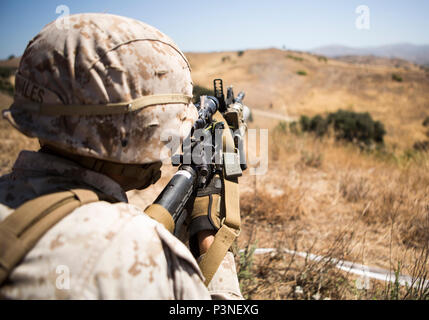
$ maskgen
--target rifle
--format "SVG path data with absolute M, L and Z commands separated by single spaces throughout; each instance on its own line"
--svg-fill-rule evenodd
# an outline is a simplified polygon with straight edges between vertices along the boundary
M 235 98 L 232 87 L 228 87 L 226 99 L 223 92 L 223 81 L 219 79 L 214 79 L 214 96 L 201 96 L 199 103 L 195 104 L 199 117 L 195 122 L 189 135 L 182 145 L 182 154 L 172 155 L 172 165 L 178 166 L 178 170 L 154 202 L 167 210 L 174 220 L 174 233 L 178 238 L 187 219 L 198 189 L 206 186 L 215 174 L 221 175 L 225 178 L 234 179 L 238 178 L 247 167 L 243 143 L 244 136 L 247 130 L 247 120 L 250 114 L 249 108 L 242 103 L 246 93 L 241 92 Z M 222 137 L 224 132 L 229 126 L 232 130 L 235 152 L 226 152 L 223 147 L 224 143 Z M 218 110 L 227 123 L 215 120 Z

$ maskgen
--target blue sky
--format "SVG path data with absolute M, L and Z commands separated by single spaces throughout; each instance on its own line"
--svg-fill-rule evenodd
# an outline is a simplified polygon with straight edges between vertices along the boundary
M 212 51 L 275 47 L 305 50 L 324 45 L 337 44 L 359 47 L 407 42 L 415 44 L 429 44 L 429 0 L 324 0 L 293 0 L 217 0 L 213 1 L 199 0 L 159 0 L 155 1 L 139 0 L 88 0 L 84 1 L 48 0 L 33 1 L 25 0 L 0 0 L 0 59 L 8 57 L 10 54 L 21 55 L 27 44 L 44 26 L 59 16 L 56 12 L 57 5 L 68 5 L 71 14 L 86 12 L 106 12 L 136 18 L 156 27 L 174 39 L 183 51 Z M 360 5 L 367 5 L 370 10 L 370 30 L 358 30 L 355 26 L 355 21 L 358 16 L 354 10 Z

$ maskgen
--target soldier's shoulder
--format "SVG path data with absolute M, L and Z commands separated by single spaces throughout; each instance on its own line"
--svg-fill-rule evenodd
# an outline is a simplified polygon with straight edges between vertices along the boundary
M 150 243 L 154 241 L 158 242 L 162 242 L 164 248 L 174 253 L 174 255 L 190 264 L 199 272 L 198 264 L 190 252 L 186 245 L 173 235 L 160 223 L 146 215 L 142 209 L 134 205 L 126 203 L 116 203 L 112 204 L 104 201 L 97 202 L 85 205 L 75 210 L 71 216 L 67 217 L 71 221 L 65 221 L 63 228 L 78 228 L 80 233 L 85 229 L 92 233 L 96 232 L 105 237 L 105 233 L 115 229 L 115 234 L 120 233 L 122 235 L 115 240 L 118 242 L 123 242 L 132 243 L 138 240 Z M 68 229 L 68 233 L 73 232 Z
M 74 220 L 73 227 L 79 225 L 78 232 L 82 232 L 86 227 L 88 232 L 82 237 L 91 241 L 82 247 L 90 251 L 96 249 L 104 241 L 103 253 L 99 255 L 98 262 L 94 265 L 93 274 L 102 278 L 98 279 L 110 287 L 126 285 L 130 295 L 141 291 L 141 287 L 145 285 L 155 293 L 161 287 L 167 293 L 172 285 L 169 280 L 164 278 L 166 273 L 173 274 L 177 277 L 189 276 L 194 286 L 199 287 L 203 282 L 203 277 L 196 261 L 186 246 L 162 225 L 145 214 L 142 209 L 131 204 L 123 203 L 112 204 L 104 202 L 98 202 L 84 206 L 75 212 L 76 216 L 81 216 L 80 221 Z M 81 223 L 86 219 L 86 224 L 82 230 Z M 113 276 L 118 274 L 118 280 Z M 68 231 L 69 235 L 75 231 Z M 161 295 L 162 299 L 168 296 Z M 95 236 L 98 241 L 93 241 Z

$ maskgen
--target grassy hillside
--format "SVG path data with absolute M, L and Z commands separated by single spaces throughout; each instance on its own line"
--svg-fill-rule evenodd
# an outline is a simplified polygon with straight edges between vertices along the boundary
M 232 84 L 238 90 L 246 90 L 246 102 L 250 107 L 269 110 L 290 116 L 311 115 L 345 109 L 361 112 L 369 112 L 377 120 L 382 119 L 386 126 L 387 132 L 386 141 L 401 148 L 411 147 L 416 140 L 420 140 L 425 137 L 419 128 L 424 118 L 429 115 L 429 73 L 421 67 L 405 61 L 370 57 L 348 61 L 335 60 L 310 54 L 272 49 L 265 50 L 247 50 L 240 56 L 235 52 L 199 53 L 186 53 L 193 69 L 192 75 L 195 83 L 209 87 L 214 77 L 222 77 L 227 84 Z M 394 74 L 402 79 L 401 83 L 392 79 Z M 275 122 L 260 124 L 262 125 L 275 126 Z

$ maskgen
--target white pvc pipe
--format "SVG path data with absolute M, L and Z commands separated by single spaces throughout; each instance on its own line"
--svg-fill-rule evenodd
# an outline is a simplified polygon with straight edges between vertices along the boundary
M 333 258 L 320 256 L 305 252 L 300 252 L 292 250 L 286 249 L 282 249 L 282 252 L 293 255 L 295 255 L 315 261 L 329 260 L 336 265 L 335 267 L 344 271 L 347 272 L 362 276 L 365 279 L 370 278 L 385 281 L 395 282 L 395 274 L 392 272 L 381 268 L 371 267 L 364 265 L 348 261 L 340 260 Z M 416 279 L 406 275 L 399 275 L 398 280 L 399 284 L 403 286 L 405 285 L 412 286 L 422 286 L 424 287 L 429 286 L 429 280 L 425 280 L 422 284 L 422 279 Z M 274 252 L 278 252 L 278 250 L 274 248 L 257 248 L 253 253 L 257 255 L 270 253 Z M 242 249 L 238 252 L 244 252 L 244 249 Z

